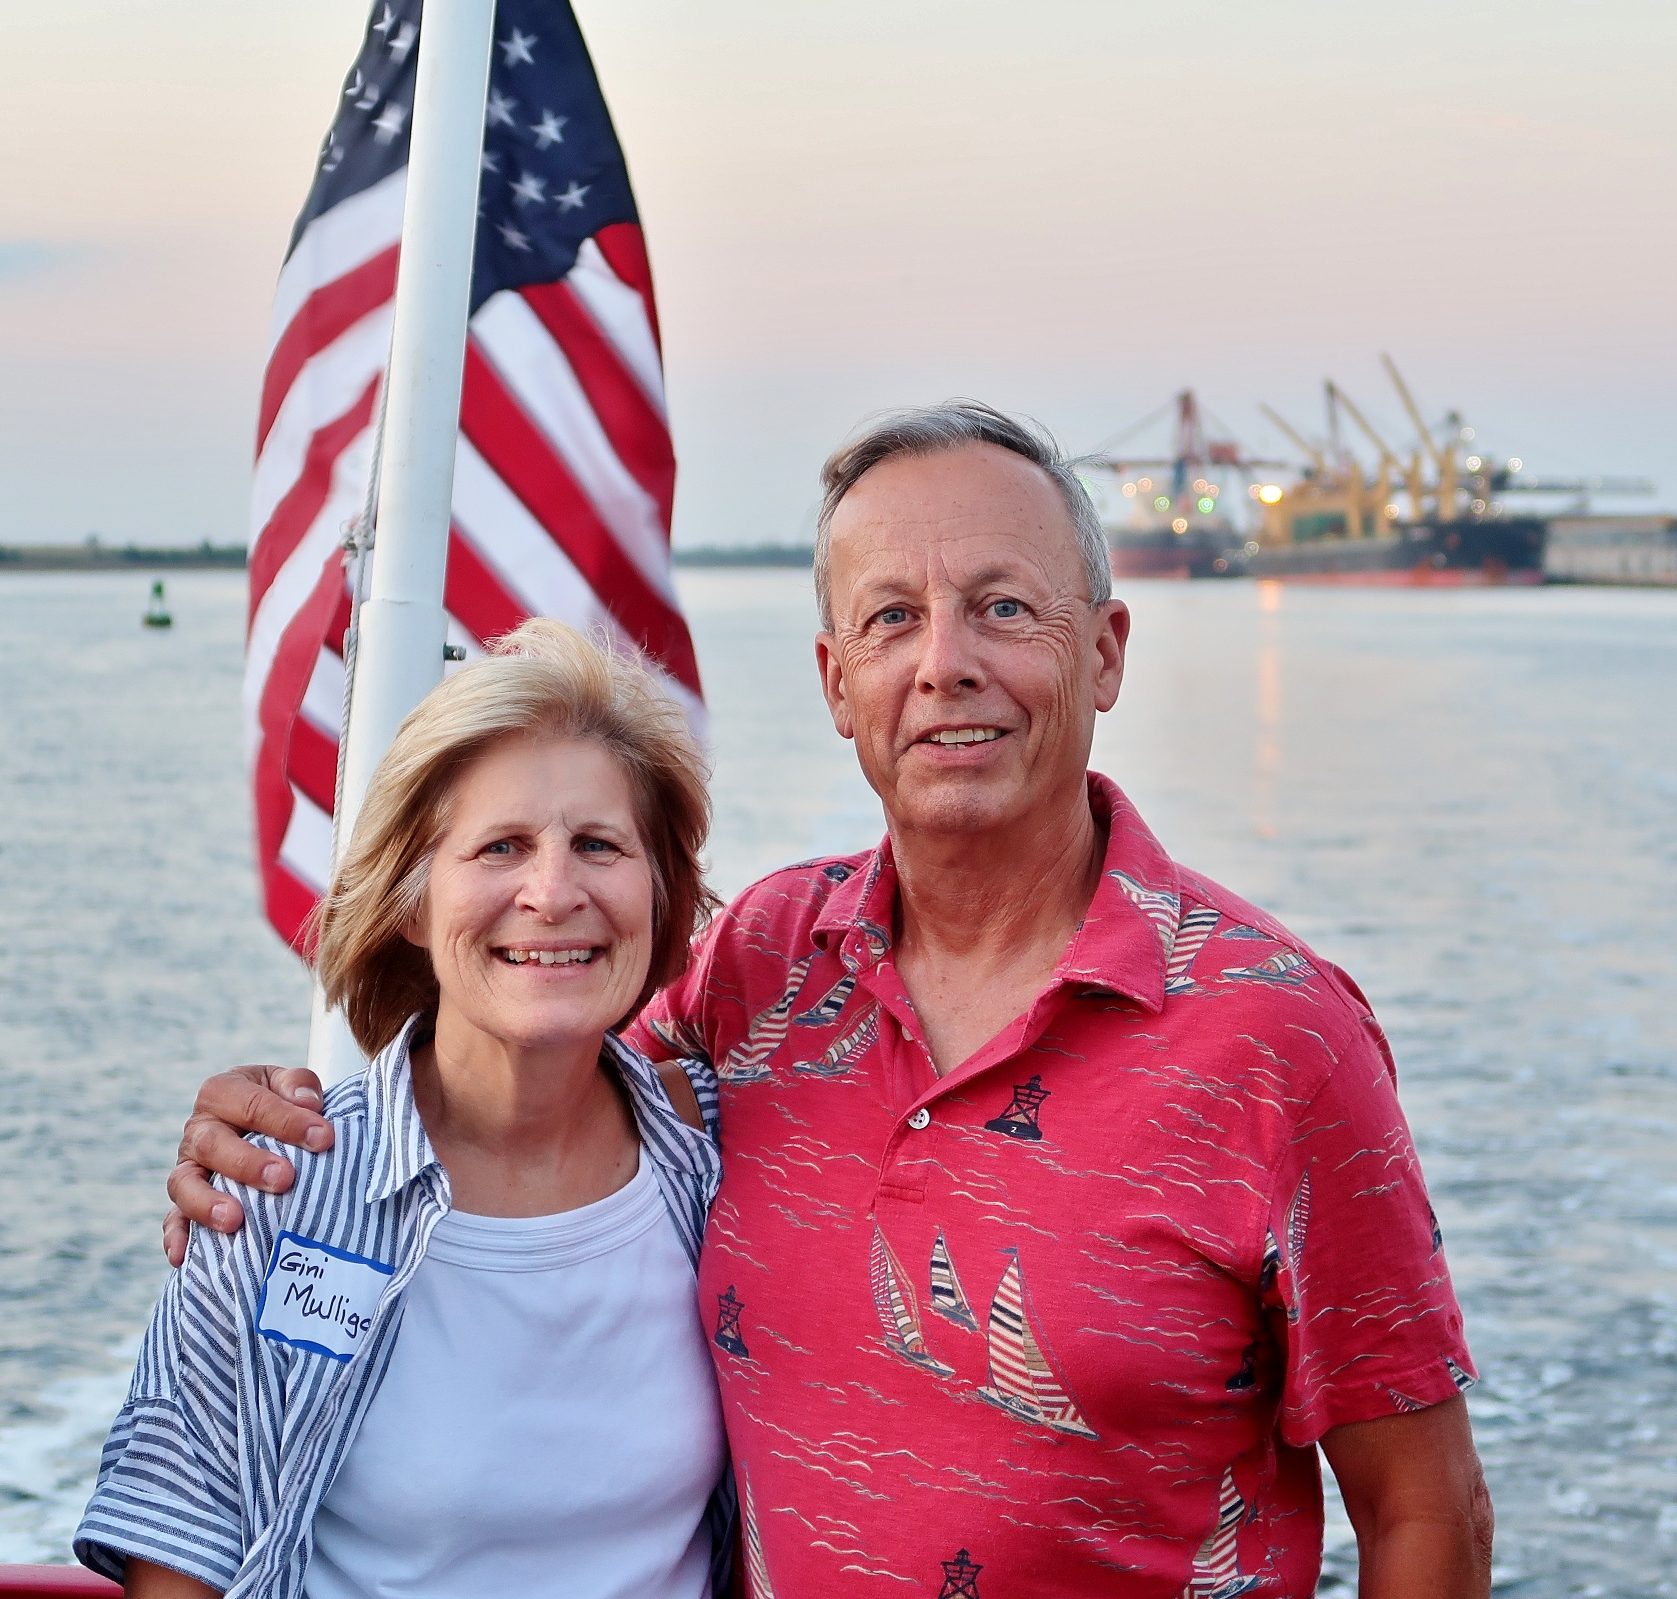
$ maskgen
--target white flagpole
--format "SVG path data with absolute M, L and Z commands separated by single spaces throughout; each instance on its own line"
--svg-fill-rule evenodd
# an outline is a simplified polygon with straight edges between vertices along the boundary
M 443 597 L 488 82 L 493 48 L 495 0 L 430 0 L 424 10 L 419 44 L 402 237 L 394 313 L 370 587 L 359 614 L 359 634 L 339 802 L 334 822 L 334 856 L 347 841 L 374 769 L 405 715 L 440 680 L 445 653 Z M 364 1060 L 339 1014 L 327 1012 L 316 984 L 308 1062 L 328 1084 L 359 1070 Z

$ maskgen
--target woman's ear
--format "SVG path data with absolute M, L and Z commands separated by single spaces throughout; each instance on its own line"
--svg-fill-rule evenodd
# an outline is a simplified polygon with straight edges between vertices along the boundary
M 416 947 L 429 951 L 428 886 L 422 886 L 415 907 L 403 920 L 400 931 L 404 939 Z

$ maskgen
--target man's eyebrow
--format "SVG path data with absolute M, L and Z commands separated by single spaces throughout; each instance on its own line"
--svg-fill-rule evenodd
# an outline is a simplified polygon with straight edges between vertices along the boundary
M 852 595 L 867 608 L 875 608 L 886 601 L 902 599 L 907 596 L 910 584 L 906 578 L 894 575 L 860 579 L 853 586 Z
M 987 587 L 999 583 L 1015 584 L 1030 584 L 1030 576 L 1016 567 L 1003 564 L 993 564 L 982 568 L 973 575 L 966 586 L 969 590 Z

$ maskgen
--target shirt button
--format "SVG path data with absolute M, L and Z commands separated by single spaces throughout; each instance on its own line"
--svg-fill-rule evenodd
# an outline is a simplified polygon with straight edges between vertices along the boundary
M 931 1112 L 925 1107 L 919 1107 L 907 1118 L 909 1127 L 915 1130 L 924 1130 L 931 1122 Z

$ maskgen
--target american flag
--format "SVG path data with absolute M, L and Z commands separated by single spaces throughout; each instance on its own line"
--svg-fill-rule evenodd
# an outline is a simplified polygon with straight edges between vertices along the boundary
M 498 0 L 445 595 L 450 638 L 469 652 L 534 613 L 606 630 L 643 651 L 696 724 L 703 719 L 696 662 L 672 583 L 668 545 L 675 466 L 665 414 L 658 327 L 648 263 L 623 157 L 578 26 L 564 0 Z M 253 775 L 259 863 L 268 918 L 294 946 L 327 879 L 350 594 L 341 541 L 367 499 L 381 373 L 388 358 L 421 10 L 419 0 L 377 0 L 280 274 L 258 422 L 249 565 L 245 730 Z

